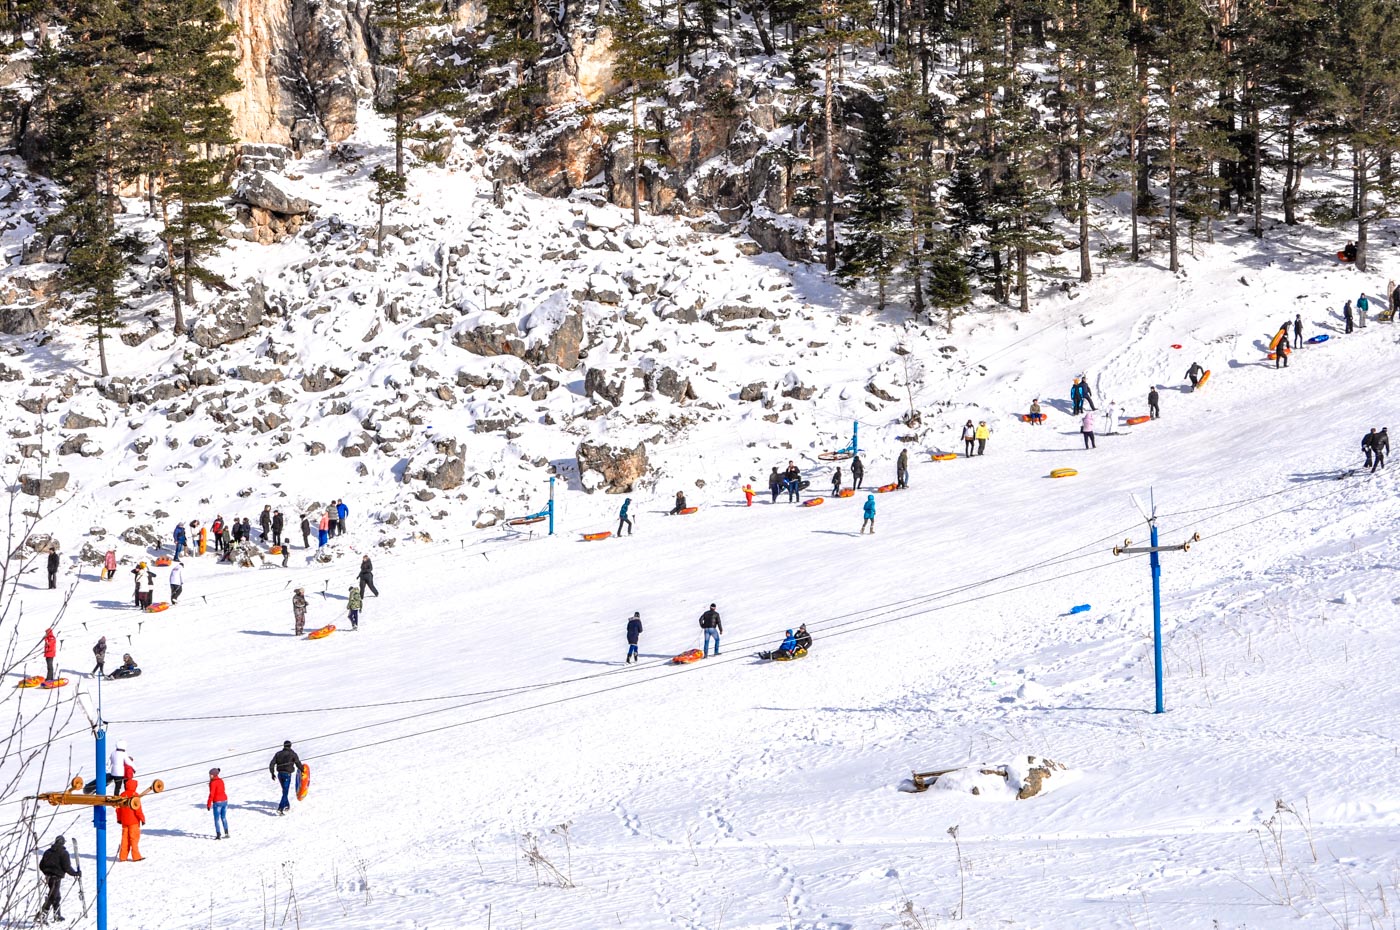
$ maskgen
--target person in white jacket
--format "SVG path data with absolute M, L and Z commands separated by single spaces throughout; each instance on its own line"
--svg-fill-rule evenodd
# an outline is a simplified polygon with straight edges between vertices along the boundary
M 1116 426 L 1118 413 L 1116 402 L 1112 400 L 1109 400 L 1105 413 L 1107 424 L 1105 432 L 1109 434 L 1116 434 Z
M 178 561 L 172 563 L 169 574 L 170 602 L 172 606 L 178 603 L 178 599 L 182 593 L 183 585 L 182 564 Z
M 107 770 L 107 781 L 109 786 L 115 783 L 116 794 L 122 794 L 126 778 L 135 775 L 134 759 L 126 750 L 124 740 L 118 739 L 114 749 L 109 755 Z
M 1095 412 L 1091 410 L 1084 414 L 1081 423 L 1081 432 L 1083 436 L 1084 444 L 1085 449 L 1096 448 L 1095 436 L 1094 432 L 1095 428 Z

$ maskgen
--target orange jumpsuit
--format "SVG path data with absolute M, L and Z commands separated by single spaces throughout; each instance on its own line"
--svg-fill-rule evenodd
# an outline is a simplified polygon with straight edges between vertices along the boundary
M 116 814 L 118 822 L 122 828 L 122 835 L 120 843 L 118 861 L 143 861 L 139 849 L 141 825 L 145 823 L 144 811 L 122 807 L 117 809 Z M 134 778 L 127 778 L 122 797 L 135 797 L 137 793 L 137 783 Z

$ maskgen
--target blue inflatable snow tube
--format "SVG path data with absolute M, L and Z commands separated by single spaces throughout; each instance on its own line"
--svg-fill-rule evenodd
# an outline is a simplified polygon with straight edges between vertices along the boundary
M 1087 604 L 1073 606 L 1069 611 L 1070 614 L 1076 614 L 1089 611 L 1091 609 L 1091 605 Z
M 1331 337 L 1327 334 L 1320 334 L 1305 340 L 1309 344 L 1319 344 L 1327 341 Z

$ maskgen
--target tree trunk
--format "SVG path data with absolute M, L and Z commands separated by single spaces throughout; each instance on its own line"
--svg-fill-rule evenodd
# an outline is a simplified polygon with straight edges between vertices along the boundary
M 641 148 L 640 143 L 639 97 L 635 87 L 632 94 L 632 154 L 631 177 L 631 191 L 633 224 L 637 226 L 640 222 L 639 193 L 640 185 L 639 172 Z
M 1173 274 L 1180 271 L 1177 223 L 1177 134 L 1178 130 L 1175 113 L 1176 99 L 1176 90 L 1174 85 L 1169 89 L 1167 103 L 1169 112 L 1168 139 L 1169 156 L 1168 173 L 1168 215 L 1169 267 Z
M 386 204 L 382 199 L 378 205 L 378 213 L 376 239 L 376 257 L 380 257 L 382 253 L 385 208 Z
M 1076 192 L 1079 234 L 1080 282 L 1086 283 L 1092 280 L 1092 273 L 1089 243 L 1088 190 L 1088 176 L 1086 136 L 1086 113 L 1082 102 L 1084 87 L 1082 73 L 1078 81 L 1081 102 L 1076 108 L 1076 175 L 1077 187 Z
M 834 226 L 834 130 L 833 45 L 828 39 L 825 49 L 824 125 L 824 187 L 825 262 L 828 272 L 836 269 L 836 240 Z M 835 27 L 830 18 L 825 18 L 824 27 L 829 30 Z
M 1019 310 L 1024 313 L 1029 312 L 1028 278 L 1028 252 L 1024 246 L 1018 246 L 1016 250 L 1017 274 L 1017 288 L 1019 296 Z
M 1287 123 L 1285 139 L 1285 159 L 1286 171 L 1282 197 L 1284 221 L 1289 226 L 1297 225 L 1296 207 L 1302 172 L 1297 150 L 1296 133 L 1296 118 L 1290 113 Z
M 1357 193 L 1357 248 L 1355 266 L 1360 271 L 1367 271 L 1367 251 L 1369 220 L 1368 213 L 1369 187 L 1369 150 L 1364 146 L 1358 146 L 1354 154 L 1356 167 L 1355 174 Z
M 100 369 L 100 377 L 105 378 L 109 377 L 109 371 L 105 349 L 105 329 L 99 317 L 96 327 L 97 330 L 96 339 L 98 345 Z
M 1262 130 L 1259 107 L 1252 99 L 1249 116 L 1252 133 L 1252 169 L 1251 188 L 1253 205 L 1253 235 L 1258 238 L 1263 238 L 1264 234 L 1262 223 L 1263 204 L 1262 185 Z
M 1137 182 L 1137 176 L 1142 171 L 1134 149 L 1137 142 L 1137 130 L 1135 126 L 1128 134 L 1129 157 L 1128 161 L 1134 182 L 1134 194 L 1130 197 L 1131 209 L 1130 261 L 1138 262 L 1141 256 L 1140 249 L 1139 218 L 1140 213 L 1138 198 L 1136 194 Z
M 173 320 L 174 330 L 177 335 L 183 334 L 185 329 L 180 288 L 182 276 L 176 274 L 177 261 L 173 242 L 169 235 L 169 204 L 162 198 L 160 205 L 161 218 L 167 235 L 162 237 L 165 247 L 168 271 L 170 275 L 170 289 L 173 305 Z M 185 285 L 189 287 L 188 266 L 183 264 Z

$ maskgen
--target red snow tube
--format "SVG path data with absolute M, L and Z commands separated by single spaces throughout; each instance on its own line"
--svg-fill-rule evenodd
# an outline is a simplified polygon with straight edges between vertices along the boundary
M 698 507 L 688 507 L 678 511 L 677 513 L 683 515 L 693 514 L 698 511 Z
M 158 567 L 166 567 L 172 564 L 171 558 L 167 557 L 160 557 L 155 560 L 154 565 Z
M 603 532 L 589 533 L 582 534 L 584 541 L 594 541 L 608 538 L 612 535 L 611 531 L 601 531 Z
M 691 650 L 676 656 L 671 660 L 671 664 L 687 664 L 695 662 L 703 658 L 705 653 L 698 649 Z
M 819 497 L 813 498 L 806 501 L 802 502 L 801 506 L 806 507 L 812 507 L 820 505 L 824 502 L 824 498 Z
M 324 638 L 328 636 L 336 630 L 336 626 L 331 624 L 308 633 L 306 639 L 311 640 Z
M 876 493 L 886 493 L 898 490 L 898 483 L 893 483 L 880 486 L 876 489 Z
M 840 498 L 846 498 L 853 497 L 856 490 L 848 488 L 849 489 L 842 489 L 835 495 Z
M 1129 417 L 1124 420 L 1127 425 L 1136 425 L 1150 421 L 1150 416 L 1146 415 L 1140 415 L 1138 416 Z

